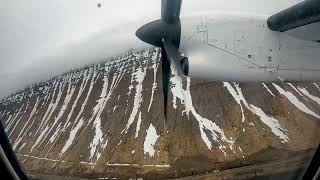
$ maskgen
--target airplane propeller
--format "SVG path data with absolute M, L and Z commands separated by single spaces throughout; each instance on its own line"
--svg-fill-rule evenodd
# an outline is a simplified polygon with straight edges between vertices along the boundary
M 170 66 L 173 62 L 178 70 L 178 74 L 188 76 L 189 67 L 188 58 L 183 55 L 179 50 L 180 41 L 181 33 L 180 14 L 181 4 L 182 0 L 161 0 L 161 19 L 153 21 L 142 26 L 136 32 L 136 36 L 141 40 L 147 43 L 161 48 L 162 77 L 163 89 L 164 111 L 164 115 L 167 119 L 167 111 L 168 97 L 170 76 L 171 72 Z

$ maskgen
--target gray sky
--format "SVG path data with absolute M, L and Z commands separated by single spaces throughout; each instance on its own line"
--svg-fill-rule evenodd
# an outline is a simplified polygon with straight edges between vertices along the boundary
M 145 23 L 160 18 L 160 6 L 161 0 L 42 0 L 11 0 L 2 2 L 0 8 L 0 82 L 0 99 L 33 83 L 45 80 L 55 75 L 83 65 L 102 61 L 121 53 L 130 48 L 141 48 L 149 46 L 137 40 L 134 34 L 136 29 Z M 271 15 L 281 10 L 303 0 L 183 0 L 181 16 L 204 11 L 232 11 L 251 13 L 257 13 Z M 99 1 L 102 5 L 101 8 L 96 8 Z

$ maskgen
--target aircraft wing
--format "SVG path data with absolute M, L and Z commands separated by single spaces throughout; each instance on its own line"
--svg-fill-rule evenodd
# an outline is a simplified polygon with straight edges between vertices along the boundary
M 268 26 L 272 31 L 286 32 L 291 35 L 305 40 L 316 41 L 320 42 L 320 0 L 306 0 L 293 6 L 280 12 L 275 14 L 268 18 Z

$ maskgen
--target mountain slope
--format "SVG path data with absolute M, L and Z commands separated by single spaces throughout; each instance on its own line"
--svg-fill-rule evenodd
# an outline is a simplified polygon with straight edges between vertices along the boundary
M 320 95 L 319 83 L 297 84 L 244 84 L 196 80 L 178 76 L 174 67 L 170 78 L 171 88 L 169 98 L 168 119 L 164 122 L 162 96 L 160 54 L 158 48 L 140 52 L 131 51 L 121 57 L 111 60 L 106 63 L 94 65 L 54 77 L 48 81 L 34 85 L 3 100 L 0 104 L 0 119 L 4 124 L 10 140 L 17 155 L 28 172 L 91 177 L 156 177 L 171 177 L 187 175 L 191 173 L 197 174 L 217 169 L 225 169 L 236 165 L 235 161 L 240 162 L 237 166 L 273 160 L 275 156 L 280 159 L 294 153 L 314 148 L 319 143 Z

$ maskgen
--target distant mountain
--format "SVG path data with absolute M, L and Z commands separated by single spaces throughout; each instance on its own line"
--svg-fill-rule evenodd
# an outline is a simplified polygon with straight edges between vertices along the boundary
M 241 84 L 230 82 L 213 82 L 180 77 L 173 66 L 170 88 L 168 118 L 164 121 L 163 108 L 160 55 L 159 49 L 151 49 L 140 52 L 132 50 L 123 56 L 111 60 L 104 64 L 93 65 L 55 77 L 45 82 L 36 84 L 5 99 L 0 104 L 0 119 L 4 124 L 13 147 L 21 163 L 29 173 L 37 173 L 79 177 L 138 178 L 173 177 L 204 173 L 284 158 L 291 154 L 315 148 L 320 141 L 320 83 L 296 84 L 285 83 L 279 84 Z

